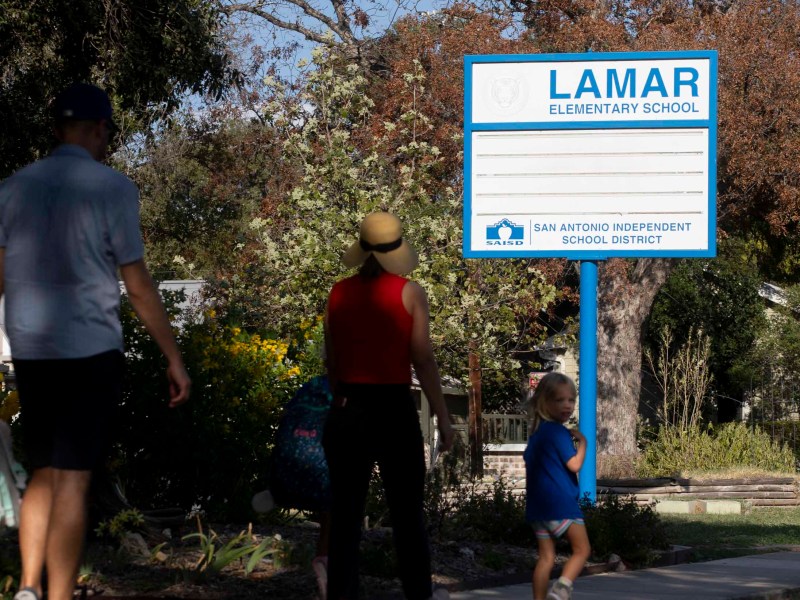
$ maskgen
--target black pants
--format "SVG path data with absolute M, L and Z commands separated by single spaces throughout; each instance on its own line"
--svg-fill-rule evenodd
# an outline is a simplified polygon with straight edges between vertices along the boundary
M 323 441 L 330 474 L 332 495 L 331 535 L 329 553 L 328 600 L 357 600 L 359 587 L 358 561 L 361 526 L 369 483 L 374 464 L 378 464 L 390 511 L 400 578 L 405 595 L 410 600 L 428 600 L 432 590 L 430 552 L 423 511 L 425 468 L 422 435 L 415 405 L 407 385 L 385 385 L 349 384 L 340 389 L 346 398 L 344 406 L 333 406 L 327 420 Z

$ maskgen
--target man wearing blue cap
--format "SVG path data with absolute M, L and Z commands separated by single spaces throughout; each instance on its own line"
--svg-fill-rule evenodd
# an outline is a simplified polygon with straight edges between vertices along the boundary
M 118 269 L 134 309 L 165 355 L 171 408 L 188 400 L 191 385 L 159 295 L 143 261 L 143 244 L 139 227 L 139 199 L 137 187 L 124 175 L 102 164 L 115 128 L 110 100 L 104 91 L 89 84 L 75 84 L 60 94 L 54 104 L 55 132 L 61 144 L 46 158 L 25 167 L 0 184 L 0 295 L 6 293 L 6 322 L 21 403 L 21 421 L 26 457 L 33 472 L 21 506 L 20 545 L 22 560 L 21 588 L 14 600 L 40 600 L 42 596 L 42 571 L 47 566 L 48 600 L 72 599 L 85 534 L 87 497 L 92 471 L 104 460 L 111 443 L 110 433 L 122 390 L 123 342 L 119 313 Z

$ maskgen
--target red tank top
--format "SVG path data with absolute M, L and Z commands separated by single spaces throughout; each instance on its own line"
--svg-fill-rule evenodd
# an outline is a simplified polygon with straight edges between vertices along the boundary
M 328 307 L 328 328 L 336 365 L 338 380 L 347 383 L 396 384 L 411 384 L 410 340 L 413 320 L 402 303 L 402 291 L 408 279 L 385 272 L 375 278 L 367 278 L 356 275 L 336 283 L 330 293 Z

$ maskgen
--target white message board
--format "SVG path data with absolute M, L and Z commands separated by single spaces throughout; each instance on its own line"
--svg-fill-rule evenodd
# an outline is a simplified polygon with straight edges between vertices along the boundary
M 660 256 L 679 257 L 716 255 L 716 55 L 713 51 L 620 54 L 465 56 L 464 253 L 465 257 L 562 257 L 575 259 Z

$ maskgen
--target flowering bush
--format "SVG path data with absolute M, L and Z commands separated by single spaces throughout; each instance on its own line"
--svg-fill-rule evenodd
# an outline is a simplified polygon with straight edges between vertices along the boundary
M 14 418 L 19 412 L 20 407 L 19 400 L 19 396 L 17 391 L 8 389 L 5 383 L 5 379 L 0 372 L 0 420 L 10 424 Z
M 250 332 L 218 321 L 213 310 L 192 316 L 189 312 L 181 315 L 182 328 L 176 332 L 193 384 L 191 401 L 175 410 L 167 408 L 168 392 L 161 353 L 128 308 L 123 306 L 123 323 L 127 352 L 127 369 L 118 443 L 112 463 L 113 473 L 119 477 L 129 500 L 137 508 L 176 507 L 186 509 L 195 504 L 201 504 L 211 519 L 235 519 L 249 516 L 251 495 L 266 487 L 274 433 L 283 406 L 300 385 L 322 369 L 317 350 L 321 343 L 320 327 L 309 322 L 290 340 L 273 339 L 264 333 Z M 167 295 L 164 300 L 169 312 L 176 316 L 180 295 Z

